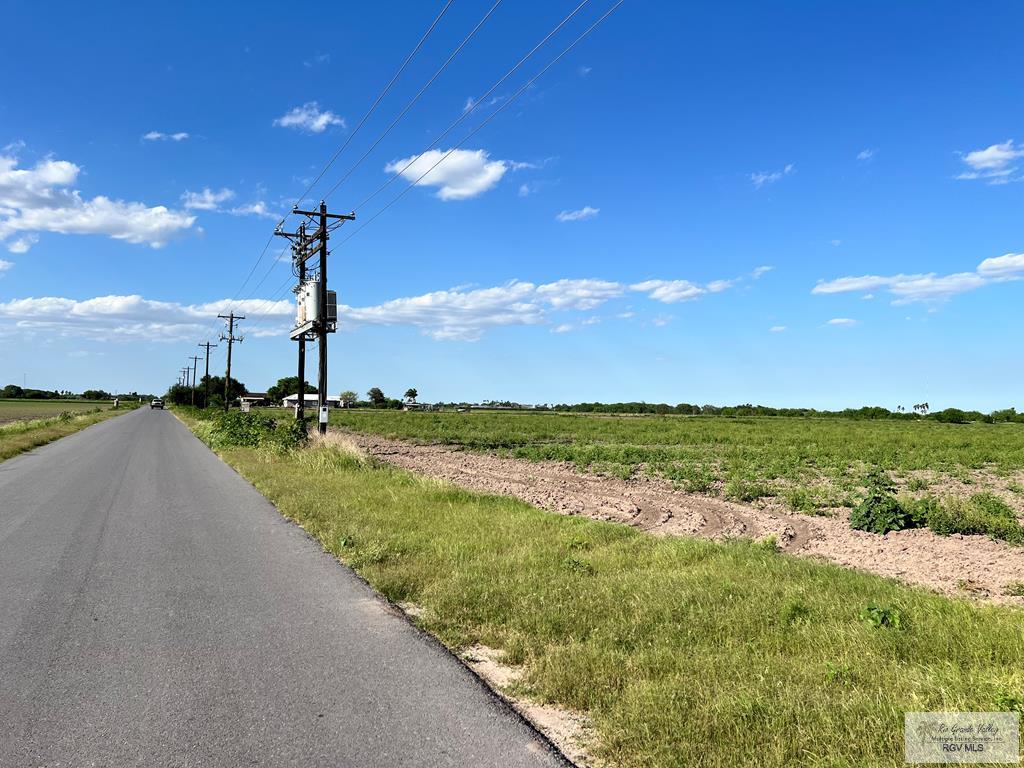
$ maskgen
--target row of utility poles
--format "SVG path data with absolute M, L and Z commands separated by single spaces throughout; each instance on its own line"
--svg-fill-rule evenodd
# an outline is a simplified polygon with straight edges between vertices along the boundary
M 336 292 L 327 290 L 328 239 L 330 231 L 347 221 L 355 220 L 355 214 L 334 214 L 329 212 L 325 202 L 321 201 L 317 210 L 307 211 L 294 208 L 292 214 L 307 217 L 292 233 L 276 230 L 273 234 L 290 239 L 294 272 L 299 284 L 293 289 L 297 300 L 296 324 L 289 337 L 298 342 L 297 376 L 298 380 L 296 419 L 305 422 L 305 342 L 316 340 L 318 344 L 318 432 L 325 435 L 328 421 L 327 388 L 327 335 L 337 330 L 337 311 Z M 227 332 L 220 335 L 220 341 L 227 341 L 227 362 L 223 408 L 228 411 L 233 345 L 242 342 L 244 337 L 236 334 L 236 325 L 246 317 L 231 312 L 217 316 L 227 322 Z M 188 356 L 193 364 L 182 369 L 179 385 L 188 386 L 191 373 L 192 402 L 194 406 L 198 355 Z M 197 346 L 205 349 L 205 405 L 209 404 L 209 350 L 218 346 L 207 341 Z
M 321 435 L 326 433 L 328 416 L 327 395 L 327 335 L 337 330 L 337 311 L 336 292 L 327 290 L 328 245 L 329 231 L 347 221 L 355 220 L 355 214 L 331 214 L 325 202 L 321 201 L 317 210 L 307 211 L 295 207 L 291 213 L 308 218 L 292 233 L 275 230 L 275 235 L 287 238 L 292 243 L 292 262 L 298 283 L 294 291 L 297 298 L 297 310 L 296 325 L 289 337 L 298 342 L 296 419 L 305 422 L 305 343 L 315 339 L 318 343 L 318 430 Z M 307 263 L 316 256 L 315 265 Z

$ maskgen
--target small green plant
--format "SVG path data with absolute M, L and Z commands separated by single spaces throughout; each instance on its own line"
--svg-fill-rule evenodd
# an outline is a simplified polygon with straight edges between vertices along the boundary
M 850 666 L 845 664 L 837 664 L 830 661 L 826 661 L 824 678 L 827 683 L 835 685 L 840 684 L 845 684 L 851 681 L 852 675 Z
M 1020 581 L 1016 582 L 1011 582 L 1005 585 L 1004 590 L 1004 594 L 1008 596 L 1024 597 L 1024 581 Z
M 596 573 L 596 569 L 588 562 L 571 555 L 564 558 L 562 562 L 562 568 L 570 572 L 588 576 Z
M 877 468 L 869 474 L 867 481 L 868 490 L 866 498 L 850 513 L 850 524 L 852 528 L 883 535 L 891 531 L 898 531 L 918 525 L 915 517 L 902 507 L 895 494 L 895 488 L 889 477 L 883 470 Z
M 901 613 L 896 607 L 891 607 L 881 606 L 875 603 L 870 603 L 859 615 L 860 619 L 871 628 L 878 629 L 886 628 L 897 629 L 901 629 L 902 617 Z
M 811 609 L 802 599 L 796 598 L 787 602 L 783 608 L 782 613 L 782 617 L 783 623 L 790 626 L 800 624 L 809 623 L 811 615 Z
M 911 492 L 926 490 L 930 485 L 928 481 L 920 477 L 913 477 L 906 483 L 906 489 Z
M 1016 712 L 1024 717 L 1024 694 L 1020 694 L 1014 695 L 1003 692 L 998 694 L 995 700 L 995 705 L 996 711 L 1005 712 Z

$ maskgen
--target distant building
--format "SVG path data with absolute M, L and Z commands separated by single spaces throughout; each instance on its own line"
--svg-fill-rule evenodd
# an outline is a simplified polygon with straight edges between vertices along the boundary
M 267 393 L 257 393 L 248 393 L 240 397 L 240 402 L 247 403 L 251 406 L 263 406 L 270 405 L 270 402 L 267 396 Z
M 319 405 L 318 394 L 314 393 L 304 395 L 304 406 L 314 408 Z M 282 400 L 281 406 L 295 408 L 298 404 L 298 393 L 289 395 Z M 340 396 L 332 396 L 328 395 L 326 399 L 327 405 L 332 408 L 340 408 L 342 404 Z

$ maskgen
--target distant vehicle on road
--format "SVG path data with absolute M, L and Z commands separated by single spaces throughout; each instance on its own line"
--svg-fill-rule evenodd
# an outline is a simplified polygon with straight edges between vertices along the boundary
M 164 403 L 162 399 L 157 398 L 152 400 L 150 405 L 151 409 L 164 409 Z

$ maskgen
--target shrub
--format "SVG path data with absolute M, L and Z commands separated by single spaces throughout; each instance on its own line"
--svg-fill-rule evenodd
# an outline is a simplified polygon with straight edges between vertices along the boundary
M 1018 521 L 1014 512 L 1006 503 L 992 493 L 985 492 L 973 495 L 970 499 L 948 499 L 944 505 L 929 512 L 927 525 L 936 533 L 942 535 L 950 535 L 955 533 L 967 535 L 985 535 L 1011 543 L 1024 545 L 1024 529 Z
M 280 422 L 274 418 L 257 413 L 245 413 L 238 410 L 219 414 L 213 419 L 207 435 L 211 446 L 215 448 L 236 447 L 270 448 L 277 450 L 287 450 L 297 447 L 306 441 L 307 435 L 304 425 L 292 419 L 286 419 Z
M 1024 582 L 1019 581 L 1017 582 L 1011 582 L 1004 586 L 1004 594 L 1008 596 L 1024 597 Z
M 860 614 L 860 619 L 870 627 L 877 629 L 887 628 L 900 629 L 902 621 L 902 615 L 898 608 L 882 606 L 871 602 Z
M 889 532 L 920 526 L 918 518 L 902 506 L 894 493 L 895 489 L 888 475 L 880 469 L 876 469 L 868 476 L 868 493 L 862 502 L 850 513 L 850 524 L 852 528 L 884 535 Z

